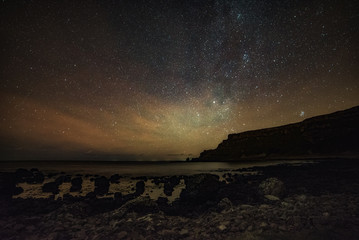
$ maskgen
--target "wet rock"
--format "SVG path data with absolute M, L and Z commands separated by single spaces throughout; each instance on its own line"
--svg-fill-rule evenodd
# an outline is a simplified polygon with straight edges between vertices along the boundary
M 178 185 L 180 182 L 180 177 L 176 176 L 173 176 L 168 178 L 168 177 L 163 179 L 162 182 L 164 182 L 164 192 L 166 196 L 172 196 L 173 190 L 174 192 L 174 187 Z
M 48 173 L 47 177 L 50 178 L 52 178 L 60 174 L 58 173 Z
M 72 186 L 71 187 L 70 192 L 79 192 L 82 188 L 82 183 L 83 181 L 81 177 L 76 177 L 78 178 L 73 178 L 71 181 Z
M 67 183 L 71 182 L 71 176 L 65 175 L 67 176 L 62 175 L 58 177 L 55 179 L 55 182 L 59 185 L 61 185 L 63 183 Z
M 91 200 L 91 199 L 95 199 L 96 198 L 96 194 L 94 192 L 90 192 L 88 193 L 87 193 L 85 198 Z
M 224 225 L 222 224 L 218 226 L 218 229 L 221 231 L 223 231 L 228 228 Z
M 17 169 L 15 173 L 16 182 L 19 183 L 21 183 L 29 181 L 29 179 L 33 178 L 33 176 L 32 172 L 22 168 L 18 169 Z
M 164 186 L 164 192 L 166 196 L 171 196 L 173 191 L 174 191 L 174 189 L 172 185 L 168 183 L 165 183 Z
M 188 236 L 189 235 L 189 231 L 187 229 L 183 229 L 178 233 L 183 237 Z
M 269 178 L 265 180 L 259 185 L 259 192 L 264 195 L 272 195 L 280 198 L 284 196 L 285 189 L 284 184 L 283 182 L 276 178 Z
M 302 202 L 306 201 L 307 197 L 306 195 L 302 194 L 297 196 L 296 195 L 296 200 L 300 202 Z
M 33 171 L 33 180 L 30 182 L 27 183 L 31 183 L 35 184 L 39 183 L 43 183 L 45 178 L 45 175 L 41 172 L 37 171 Z
M 68 193 L 67 193 L 63 195 L 63 200 L 68 202 L 72 202 L 77 199 L 75 198 L 77 197 L 75 197 Z
M 36 229 L 36 227 L 32 225 L 26 227 L 26 231 L 31 232 L 35 231 Z
M 18 195 L 24 192 L 23 188 L 21 187 L 15 187 L 14 190 L 13 195 Z
M 125 239 L 127 237 L 128 233 L 126 231 L 122 231 L 118 233 L 116 237 L 118 238 L 116 239 Z
M 164 197 L 158 197 L 157 201 L 156 201 L 158 205 L 166 205 L 168 203 L 168 199 Z
M 135 194 L 138 196 L 144 193 L 145 189 L 145 185 L 144 181 L 140 181 L 136 183 L 136 190 Z
M 95 187 L 94 191 L 96 195 L 103 195 L 107 193 L 108 193 L 109 187 L 109 181 L 106 177 L 102 176 L 95 179 Z
M 16 190 L 16 181 L 15 174 L 11 173 L 1 173 L 0 171 L 0 199 L 7 199 L 11 198 L 13 194 L 19 190 Z
M 56 182 L 47 182 L 49 183 L 45 183 L 42 187 L 42 191 L 45 192 L 49 192 L 54 194 L 58 194 L 59 192 L 59 185 L 61 185 Z
M 157 203 L 153 200 L 148 197 L 138 197 L 138 198 L 131 200 L 125 203 L 119 210 L 121 212 L 124 214 L 124 213 L 133 211 L 139 213 L 143 214 L 152 213 L 158 212 L 159 210 Z
M 119 183 L 120 177 L 120 175 L 119 174 L 115 174 L 111 176 L 109 180 L 111 184 L 112 183 Z
M 277 197 L 272 195 L 265 195 L 264 197 L 269 200 L 272 201 L 278 201 L 281 200 Z
M 219 178 L 217 175 L 207 174 L 198 174 L 189 177 L 185 179 L 186 188 L 182 191 L 180 197 L 181 201 L 185 201 L 194 204 L 202 204 L 207 201 L 215 199 L 217 197 L 217 193 L 220 185 Z
M 121 201 L 123 198 L 123 196 L 121 192 L 118 192 L 114 193 L 114 199 L 117 201 Z
M 223 198 L 217 205 L 217 211 L 221 212 L 222 211 L 227 211 L 232 209 L 232 205 L 233 206 L 231 201 L 227 198 Z

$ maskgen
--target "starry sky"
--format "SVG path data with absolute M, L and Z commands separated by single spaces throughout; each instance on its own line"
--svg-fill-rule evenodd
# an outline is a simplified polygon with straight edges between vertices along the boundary
M 129 160 L 181 160 L 198 156 L 201 151 L 216 147 L 228 134 L 297 122 L 309 117 L 336 111 L 359 105 L 359 4 L 354 0 L 330 0 L 326 1 L 286 0 L 216 0 L 108 1 L 13 1 L 3 0 L 0 4 L 1 56 L 0 79 L 0 147 L 2 158 L 10 160 L 36 159 Z

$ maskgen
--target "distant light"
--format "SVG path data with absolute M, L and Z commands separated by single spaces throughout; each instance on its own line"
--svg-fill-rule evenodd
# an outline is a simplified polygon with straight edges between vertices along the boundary
M 306 112 L 302 111 L 300 113 L 300 117 L 304 117 L 305 113 Z

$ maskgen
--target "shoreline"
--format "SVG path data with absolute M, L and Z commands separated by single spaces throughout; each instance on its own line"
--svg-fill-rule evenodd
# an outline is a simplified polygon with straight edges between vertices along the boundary
M 224 173 L 221 180 L 214 174 L 199 174 L 188 176 L 137 177 L 134 191 L 127 194 L 118 193 L 114 198 L 97 198 L 93 195 L 77 198 L 68 195 L 61 200 L 50 199 L 13 199 L 1 194 L 0 221 L 0 235 L 2 239 L 104 239 L 201 239 L 205 238 L 220 239 L 309 239 L 325 238 L 342 239 L 357 239 L 359 226 L 359 161 L 351 160 L 333 161 L 311 164 L 291 165 L 287 164 L 239 169 L 238 172 Z M 143 195 L 147 181 L 153 181 L 155 185 L 162 186 L 169 196 L 182 180 L 185 184 L 177 200 L 170 202 L 163 196 L 155 200 Z M 2 193 L 4 193 L 4 173 L 1 174 Z M 100 186 L 97 193 L 105 193 L 106 189 L 101 191 Z M 95 179 L 99 185 L 106 183 Z M 80 176 L 71 176 L 70 181 Z M 253 174 L 240 174 L 246 171 Z

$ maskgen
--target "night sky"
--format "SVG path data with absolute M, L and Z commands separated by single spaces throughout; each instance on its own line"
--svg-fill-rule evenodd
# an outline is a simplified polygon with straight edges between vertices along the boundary
M 0 3 L 1 34 L 0 137 L 2 159 L 50 159 L 147 160 L 172 160 L 196 157 L 205 149 L 215 148 L 228 134 L 297 122 L 309 117 L 336 111 L 359 105 L 359 4 L 356 0 L 312 1 L 269 1 L 254 0 L 220 1 L 180 0 L 146 1 L 4 1 Z

